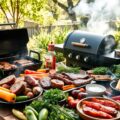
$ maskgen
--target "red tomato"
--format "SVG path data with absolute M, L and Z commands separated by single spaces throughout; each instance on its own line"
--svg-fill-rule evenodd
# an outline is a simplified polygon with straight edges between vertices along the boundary
M 75 100 L 74 99 L 72 96 L 68 96 L 67 100 L 68 100 L 69 103 L 71 100 Z
M 78 89 L 81 91 L 79 92 L 85 92 L 87 91 L 83 88 Z
M 72 100 L 68 103 L 71 108 L 76 108 L 77 103 L 81 100 L 77 99 L 76 100 Z

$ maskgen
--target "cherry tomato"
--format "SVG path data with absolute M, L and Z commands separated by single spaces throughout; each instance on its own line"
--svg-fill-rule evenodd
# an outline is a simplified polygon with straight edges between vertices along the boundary
M 83 88 L 78 89 L 81 91 L 79 92 L 85 92 L 87 91 Z
M 69 103 L 71 100 L 75 100 L 74 99 L 72 96 L 68 96 L 67 100 L 68 100 Z
M 76 108 L 77 103 L 81 100 L 77 99 L 76 100 L 72 100 L 68 103 L 71 108 Z

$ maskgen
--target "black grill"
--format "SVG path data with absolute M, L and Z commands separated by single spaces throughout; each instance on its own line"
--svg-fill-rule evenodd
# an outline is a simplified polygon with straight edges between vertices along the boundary
M 17 67 L 15 69 L 5 70 L 3 68 L 3 70 L 6 76 L 7 75 L 8 75 L 14 72 L 18 74 L 17 75 L 21 72 L 26 69 L 30 69 L 35 70 L 41 67 L 42 61 L 40 59 L 40 54 L 38 52 L 30 50 L 29 55 L 28 54 L 27 44 L 29 40 L 28 35 L 27 29 L 26 28 L 22 28 L 20 29 L 16 29 L 4 30 L 0 30 L 0 62 L 8 62 L 12 64 L 15 64 Z M 31 64 L 26 64 L 23 66 L 19 64 L 17 64 L 13 61 L 17 60 L 21 60 L 22 59 L 31 61 Z M 37 55 L 38 59 L 32 58 L 32 53 Z
M 113 64 L 119 64 L 120 62 L 120 57 L 116 57 L 115 54 L 115 47 L 116 45 L 114 37 L 112 35 L 102 36 L 104 35 L 99 35 L 87 32 L 76 30 L 69 34 L 66 39 L 64 44 L 59 46 L 60 45 L 56 45 L 56 47 L 55 47 L 57 51 L 61 51 L 63 52 L 66 59 L 66 64 L 69 66 L 79 66 L 83 68 L 88 68 L 86 69 L 92 68 L 96 66 L 109 66 Z

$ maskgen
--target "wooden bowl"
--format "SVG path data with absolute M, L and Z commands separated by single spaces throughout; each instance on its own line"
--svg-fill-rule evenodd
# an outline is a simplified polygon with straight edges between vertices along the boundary
M 88 101 L 93 97 L 89 97 L 89 98 L 82 99 L 77 105 L 76 107 L 79 114 L 81 118 L 83 118 L 85 120 L 120 120 L 120 109 L 119 110 L 118 111 L 118 112 L 115 118 L 109 119 L 99 118 L 90 116 L 84 113 L 82 106 L 83 108 L 82 103 L 82 102 L 86 100 Z M 116 103 L 117 106 L 118 104 L 119 109 L 120 107 L 120 104 L 113 100 L 108 98 L 96 97 L 98 99 L 104 100 L 108 100 L 113 102 Z

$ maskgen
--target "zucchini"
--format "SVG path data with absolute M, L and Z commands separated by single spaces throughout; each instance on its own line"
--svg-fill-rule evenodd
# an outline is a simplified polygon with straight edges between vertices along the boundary
M 30 110 L 26 110 L 25 112 L 27 119 L 28 120 L 37 120 L 37 118 L 32 110 L 28 109 Z
M 20 111 L 16 110 L 17 109 L 12 109 L 12 111 L 13 115 L 20 119 L 21 120 L 27 120 L 26 116 Z
M 25 95 L 21 96 L 16 96 L 16 102 L 23 101 L 27 100 L 28 98 L 28 96 L 23 96 Z
M 30 106 L 26 106 L 25 108 L 25 112 L 27 110 L 32 110 L 36 116 L 37 117 L 38 117 L 38 113 L 34 108 Z
M 39 120 L 47 120 L 48 116 L 48 110 L 45 108 L 43 108 L 39 113 Z

